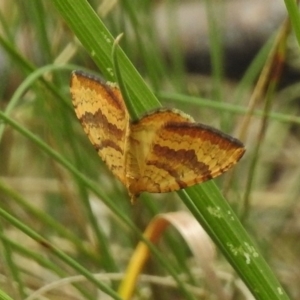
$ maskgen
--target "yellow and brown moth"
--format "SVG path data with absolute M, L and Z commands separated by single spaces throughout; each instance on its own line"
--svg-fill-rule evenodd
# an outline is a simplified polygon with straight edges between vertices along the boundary
M 85 132 L 101 158 L 112 172 L 127 188 L 132 201 L 143 192 L 160 193 L 174 191 L 194 185 L 216 177 L 225 172 L 238 162 L 245 151 L 243 144 L 238 140 L 214 128 L 195 122 L 190 116 L 178 110 L 160 109 L 147 114 L 136 122 L 131 122 L 128 112 L 120 91 L 116 85 L 106 83 L 95 77 L 75 70 L 72 74 L 70 88 L 72 99 L 76 114 L 82 125 Z

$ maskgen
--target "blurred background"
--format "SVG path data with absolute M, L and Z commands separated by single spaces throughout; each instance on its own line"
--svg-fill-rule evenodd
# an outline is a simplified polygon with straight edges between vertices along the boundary
M 120 45 L 164 106 L 178 108 L 191 115 L 196 121 L 213 126 L 242 140 L 248 152 L 235 169 L 231 179 L 226 174 L 215 180 L 292 299 L 300 299 L 299 218 L 300 173 L 299 86 L 300 70 L 299 47 L 291 29 L 286 36 L 286 58 L 276 63 L 284 68 L 276 79 L 277 88 L 271 95 L 270 113 L 265 124 L 262 117 L 266 99 L 263 89 L 253 107 L 254 112 L 245 131 L 241 132 L 253 92 L 271 53 L 275 37 L 287 17 L 283 0 L 267 0 L 185 1 L 118 1 L 88 1 L 114 36 L 124 32 Z M 186 210 L 175 193 L 159 195 L 143 195 L 135 205 L 131 205 L 126 191 L 113 177 L 90 144 L 74 114 L 69 93 L 69 81 L 72 65 L 98 72 L 96 65 L 49 1 L 31 1 L 13 0 L 0 2 L 0 109 L 7 112 L 9 117 L 40 138 L 88 177 L 98 183 L 105 194 L 119 205 L 121 211 L 143 230 L 157 213 Z M 31 138 L 0 121 L 0 206 L 69 254 L 92 272 L 115 270 L 107 263 L 108 259 L 95 245 L 95 237 L 82 199 L 89 200 L 115 264 L 123 271 L 137 242 L 137 236 L 123 227 L 105 205 L 85 188 L 64 168 L 37 147 Z M 43 247 L 6 221 L 1 220 L 2 240 L 9 239 L 11 261 L 20 272 L 23 285 L 30 291 L 36 290 L 49 281 L 75 273 L 59 261 L 51 261 Z M 160 246 L 168 255 L 180 274 L 194 266 L 194 258 L 177 231 L 171 230 Z M 182 299 L 174 288 L 145 283 L 138 287 L 137 299 Z M 229 284 L 236 274 L 220 254 L 214 260 L 214 269 L 231 275 L 230 279 L 222 277 L 223 286 L 229 285 L 231 299 L 252 299 L 234 285 Z M 0 287 L 15 299 L 22 299 L 11 281 L 11 266 L 4 246 L 0 263 Z M 70 286 L 46 295 L 50 299 L 89 299 Z M 30 79 L 30 74 L 47 65 L 61 66 L 61 71 L 43 73 L 43 80 Z M 151 261 L 146 268 L 145 273 L 166 276 L 157 262 Z M 204 283 L 200 299 L 215 299 Z M 15 94 L 26 79 L 28 85 L 20 95 Z M 92 299 L 100 297 L 91 287 L 89 291 Z M 45 263 L 54 262 L 55 267 Z

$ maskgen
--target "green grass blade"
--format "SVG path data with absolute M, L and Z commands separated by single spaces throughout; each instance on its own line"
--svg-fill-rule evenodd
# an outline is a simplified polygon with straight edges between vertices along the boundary
M 5 293 L 1 290 L 0 291 L 0 300 L 14 300 L 11 298 Z
M 294 30 L 295 35 L 298 42 L 299 47 L 300 45 L 300 16 L 298 4 L 298 1 L 292 0 L 286 0 L 284 1 L 289 15 L 292 26 Z
M 65 20 L 70 28 L 71 28 L 83 45 L 85 49 L 89 52 L 95 62 L 107 80 L 115 80 L 113 72 L 112 49 L 114 39 L 105 26 L 86 1 L 68 1 L 54 0 L 53 3 Z M 159 107 L 160 105 L 155 97 L 132 64 L 125 55 L 123 51 L 119 51 L 118 61 L 122 72 L 122 76 L 130 93 L 132 100 L 135 104 L 137 112 L 141 115 L 146 110 Z

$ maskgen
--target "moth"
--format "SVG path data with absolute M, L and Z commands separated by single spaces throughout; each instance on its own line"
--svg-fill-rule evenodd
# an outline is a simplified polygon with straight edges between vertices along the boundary
M 238 140 L 212 127 L 195 122 L 192 117 L 176 109 L 159 109 L 144 116 L 136 122 L 132 122 L 119 88 L 115 84 L 106 83 L 95 77 L 79 71 L 73 71 L 71 78 L 70 90 L 76 115 L 81 123 L 85 132 L 99 155 L 111 171 L 126 187 L 133 202 L 142 192 L 161 193 L 176 191 L 203 182 L 221 175 L 238 162 L 245 152 L 243 144 Z

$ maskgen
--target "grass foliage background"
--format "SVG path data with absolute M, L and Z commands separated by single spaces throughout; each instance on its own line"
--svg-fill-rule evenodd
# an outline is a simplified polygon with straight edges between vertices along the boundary
M 85 136 L 72 108 L 68 86 L 71 70 L 81 68 L 101 73 L 107 79 L 112 80 L 111 57 L 107 55 L 91 57 L 93 47 L 84 49 L 72 33 L 81 30 L 80 22 L 71 30 L 62 11 L 69 1 L 15 1 L 2 3 L 0 14 L 1 73 L 0 90 L 0 108 L 7 116 L 1 114 L 0 135 L 0 156 L 1 260 L 1 289 L 14 299 L 23 299 L 47 282 L 82 273 L 89 281 L 56 290 L 47 296 L 52 299 L 97 299 L 100 293 L 95 286 L 115 299 L 119 299 L 116 289 L 118 280 L 110 284 L 102 280 L 95 280 L 91 274 L 100 272 L 107 275 L 124 271 L 130 256 L 145 227 L 157 213 L 187 209 L 176 194 L 152 195 L 144 194 L 134 207 L 130 204 L 126 191 L 113 177 L 101 161 Z M 140 83 L 131 66 L 126 63 L 125 55 L 120 54 L 120 68 L 138 113 L 159 105 L 151 91 L 145 91 L 149 85 L 165 106 L 179 108 L 192 115 L 196 121 L 214 126 L 230 133 L 236 133 L 246 108 L 256 78 L 263 66 L 270 51 L 269 44 L 264 48 L 239 82 L 228 81 L 222 72 L 221 40 L 212 39 L 213 75 L 209 77 L 186 73 L 181 45 L 176 34 L 176 18 L 169 19 L 171 43 L 167 59 L 154 28 L 153 1 L 122 1 L 105 14 L 105 8 L 94 1 L 92 5 L 114 37 L 124 31 L 121 47 L 145 80 L 147 85 Z M 265 138 L 263 139 L 250 192 L 249 207 L 243 201 L 249 167 L 262 114 L 262 103 L 257 108 L 245 142 L 248 154 L 237 166 L 226 198 L 238 216 L 247 216 L 241 220 L 271 268 L 291 296 L 296 299 L 300 292 L 298 285 L 299 279 L 298 206 L 299 190 L 299 136 L 297 110 L 298 84 L 293 84 L 275 93 Z M 193 263 L 189 250 L 176 232 L 171 232 L 160 246 L 144 273 L 165 276 L 170 274 L 181 284 L 180 274 L 188 274 L 188 283 L 205 288 L 190 270 Z M 227 231 L 220 237 L 214 233 L 225 231 L 218 223 L 208 222 L 204 211 L 192 202 L 184 202 L 207 230 L 250 288 L 262 283 L 252 275 L 260 268 L 265 271 L 264 279 L 268 286 L 257 299 L 277 299 L 270 296 L 279 286 L 262 258 L 250 273 L 243 264 L 226 253 L 226 245 L 223 241 L 230 237 Z M 140 300 L 149 295 L 154 299 L 170 299 L 175 296 L 181 299 L 195 299 L 194 294 L 182 284 L 178 290 L 149 284 L 139 286 L 137 296 Z M 223 197 L 213 183 L 206 183 L 203 188 L 190 190 L 188 195 L 181 193 L 182 198 L 205 200 Z M 236 274 L 221 255 L 216 264 L 216 269 Z M 225 186 L 226 175 L 214 181 L 221 188 Z M 86 32 L 86 45 L 93 45 L 92 38 Z M 233 235 L 247 239 L 242 229 Z M 105 46 L 99 34 L 100 48 Z M 278 299 L 288 299 L 286 295 L 278 295 Z M 211 37 L 216 37 L 212 28 Z M 111 53 L 108 48 L 102 53 Z

